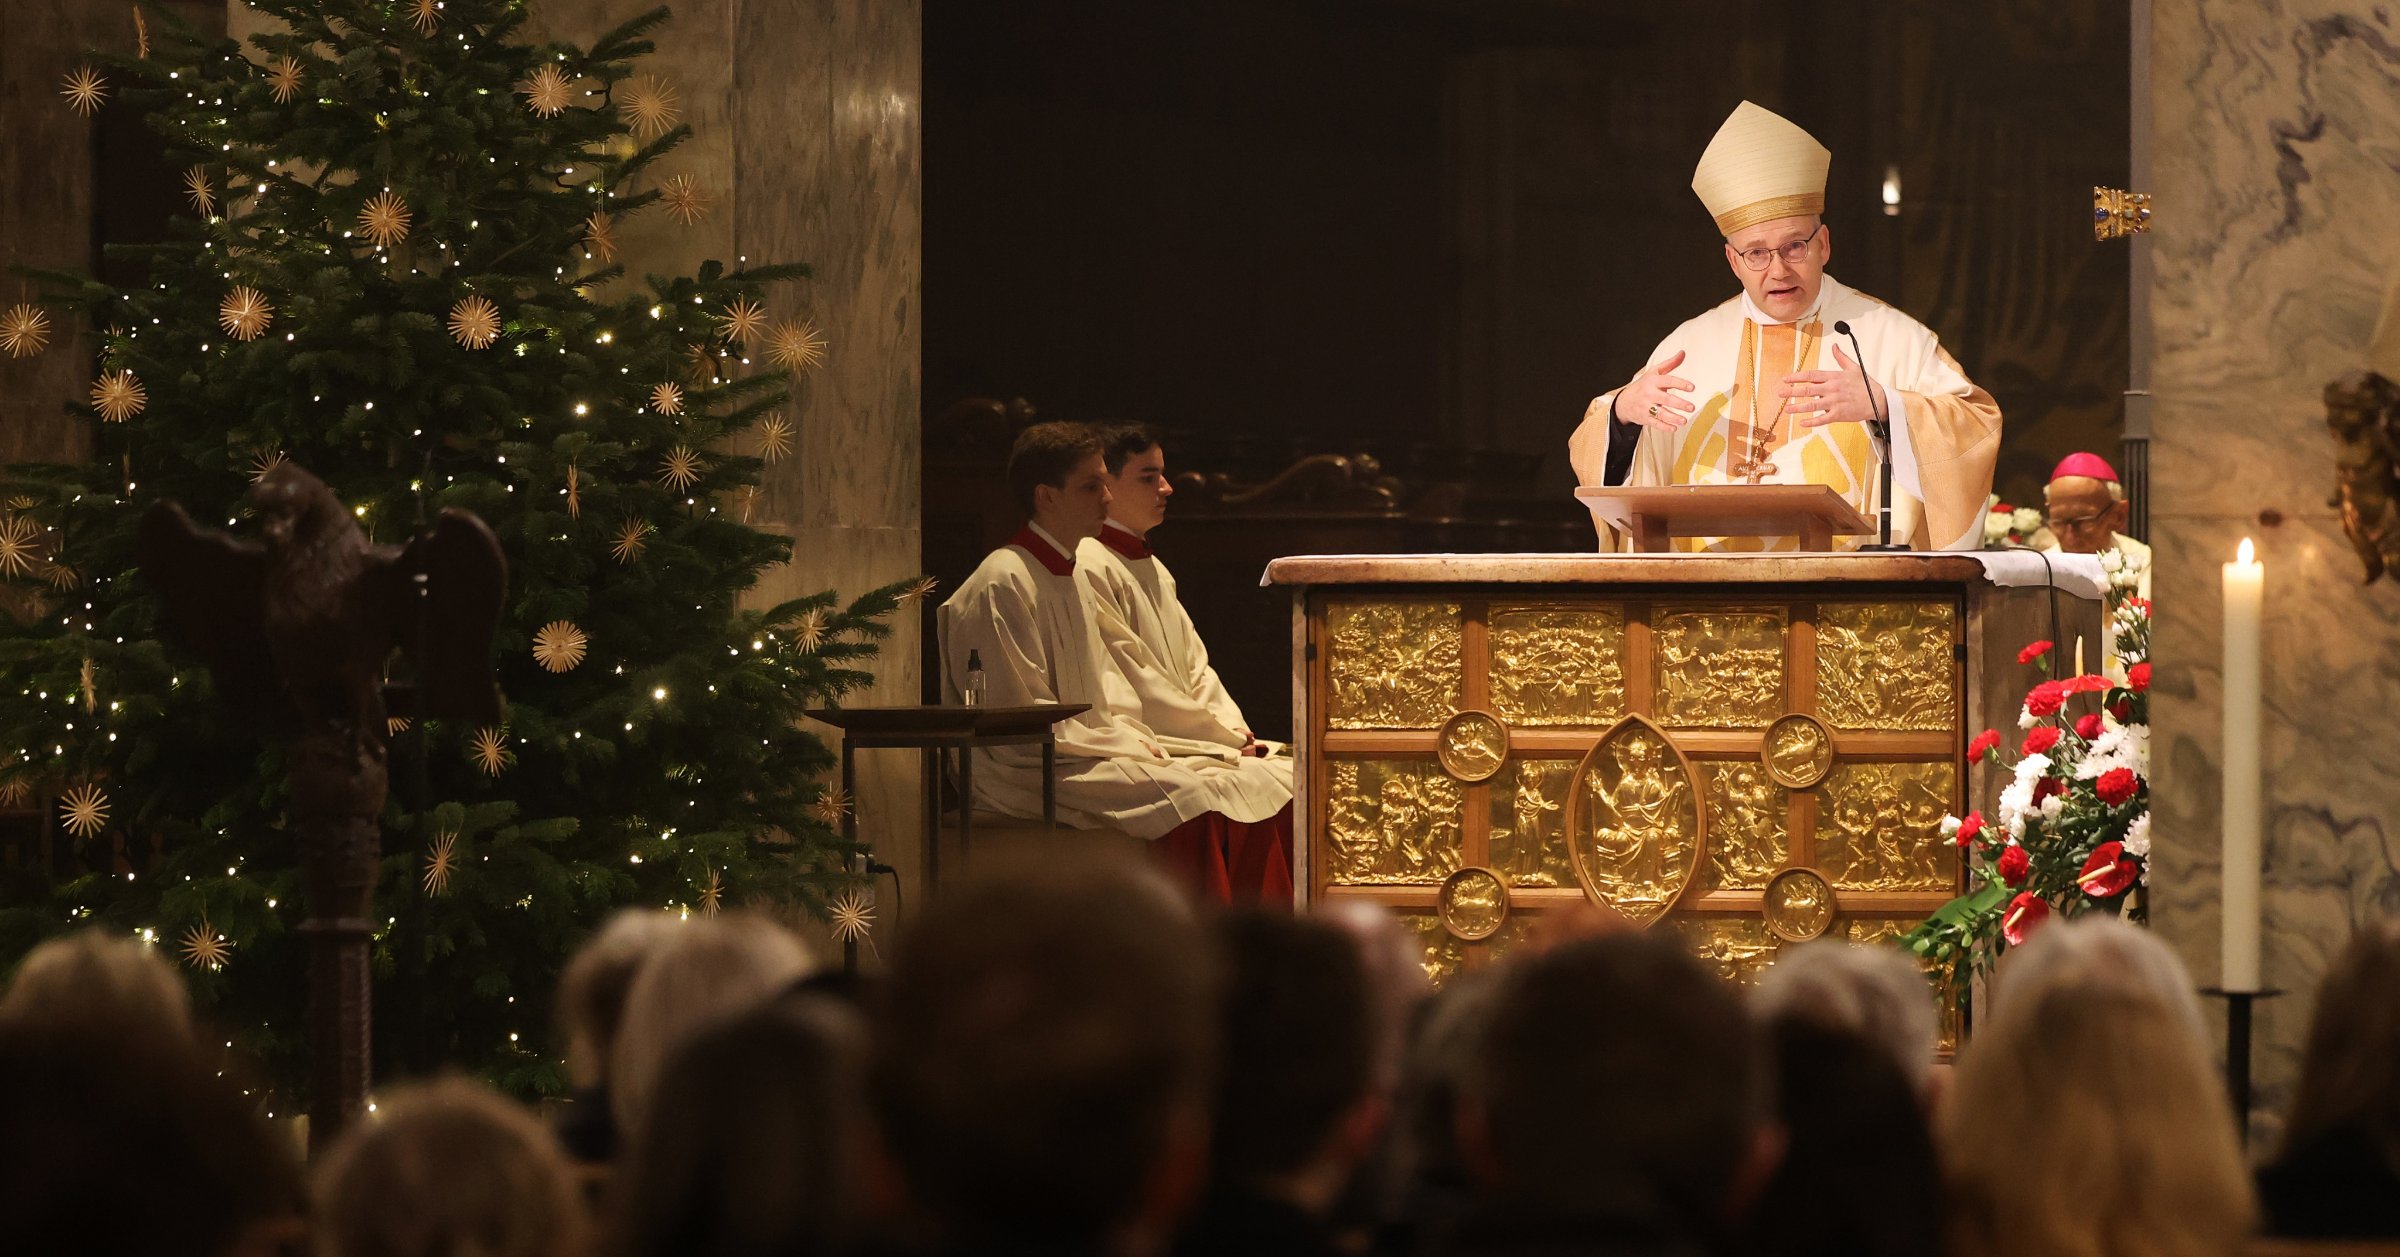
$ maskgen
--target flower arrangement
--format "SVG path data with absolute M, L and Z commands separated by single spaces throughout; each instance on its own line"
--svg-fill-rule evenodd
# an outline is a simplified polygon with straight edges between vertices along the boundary
M 2027 692 L 2018 722 L 2022 735 L 2012 760 L 2000 731 L 1984 730 L 1968 744 L 1970 762 L 1989 760 L 2012 773 L 1990 818 L 1980 811 L 1944 818 L 1941 833 L 1957 844 L 1971 874 L 1971 889 L 1934 913 L 1903 940 L 1954 988 L 1975 972 L 1986 972 L 2005 948 L 2021 943 L 2054 915 L 2073 916 L 2095 911 L 2147 919 L 2139 888 L 2146 885 L 2150 840 L 2148 723 L 2150 606 L 2136 594 L 2139 568 L 2102 559 L 2108 578 L 2108 625 L 2116 657 L 2110 675 L 2050 676 L 2058 653 L 2053 642 L 2035 641 L 2020 651 L 2019 663 L 2039 668 L 2046 677 Z
M 2013 507 L 1994 496 L 1988 497 L 1983 533 L 1984 545 L 1987 550 L 2036 546 L 2036 537 L 2044 525 L 2043 513 L 2037 509 Z

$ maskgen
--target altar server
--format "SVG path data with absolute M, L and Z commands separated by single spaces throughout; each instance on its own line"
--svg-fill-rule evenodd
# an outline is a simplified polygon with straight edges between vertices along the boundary
M 1822 217 L 1830 152 L 1795 124 L 1746 100 L 1725 121 L 1701 157 L 1691 185 L 1724 237 L 1724 258 L 1743 292 L 1675 329 L 1627 384 L 1594 399 L 1569 443 L 1571 462 L 1584 485 L 1824 484 L 1872 520 L 1880 505 L 1879 449 L 1866 424 L 1880 412 L 1891 424 L 1894 538 L 1922 548 L 1963 549 L 1977 545 L 2000 437 L 2001 413 L 1990 395 L 1971 382 L 1929 329 L 1906 315 L 1827 276 L 1834 234 Z M 1795 537 L 1679 538 L 1677 549 L 1796 550 Z M 1847 322 L 1859 348 L 1835 329 Z
M 1289 898 L 1289 862 L 1268 857 L 1288 850 L 1290 790 L 1265 790 L 1237 757 L 1178 755 L 1138 718 L 1142 700 L 1103 646 L 1074 559 L 1080 542 L 1097 535 L 1108 515 L 1111 494 L 1098 433 L 1081 425 L 1048 422 L 1021 432 L 1009 457 L 1007 479 L 1029 522 L 987 558 L 938 611 L 946 701 L 956 702 L 971 663 L 981 668 L 990 706 L 1088 703 L 1091 710 L 1057 725 L 1056 802 L 1059 821 L 1075 828 L 1111 830 L 1156 842 L 1157 855 L 1205 899 Z M 973 806 L 1029 819 L 1041 815 L 1042 765 L 1038 747 L 999 747 L 975 752 Z M 1228 864 L 1228 851 L 1253 857 L 1244 869 Z

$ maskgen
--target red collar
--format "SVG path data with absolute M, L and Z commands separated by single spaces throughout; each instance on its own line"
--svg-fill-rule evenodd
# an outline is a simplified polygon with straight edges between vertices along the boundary
M 1153 552 L 1144 538 L 1112 523 L 1103 526 L 1099 538 L 1107 547 L 1128 559 L 1140 559 L 1152 557 Z
M 1028 524 L 1011 537 L 1007 544 L 1023 549 L 1054 576 L 1067 576 L 1073 573 L 1075 565 L 1072 557 L 1059 551 Z

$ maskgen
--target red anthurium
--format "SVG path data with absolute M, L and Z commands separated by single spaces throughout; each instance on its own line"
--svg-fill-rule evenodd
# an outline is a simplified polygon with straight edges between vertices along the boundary
M 2010 946 L 2022 945 L 2029 936 L 2049 919 L 2052 910 L 2049 904 L 2030 890 L 2017 894 L 2005 910 L 2002 921 L 2002 935 Z
M 2123 893 L 2137 879 L 2140 869 L 2136 861 L 2123 855 L 2122 842 L 2112 841 L 2099 845 L 2087 859 L 2077 879 L 2078 887 L 2095 898 L 2110 898 Z
M 2039 725 L 2027 733 L 2022 744 L 2022 753 L 2026 755 L 2043 754 L 2051 750 L 2059 741 L 2061 734 L 2057 727 L 2049 725 Z
M 1984 757 L 2000 745 L 2001 737 L 1997 731 L 1988 729 L 1976 735 L 1971 741 L 1968 750 L 1970 762 L 1980 763 Z
M 2018 657 L 2019 664 L 2030 664 L 2052 650 L 2055 644 L 2048 640 L 2036 640 L 2023 648 Z
M 2122 700 L 2109 706 L 2108 712 L 2122 724 L 2131 722 L 2132 706 L 2129 700 Z
M 2009 887 L 2022 886 L 2030 870 L 2030 856 L 2024 847 L 2012 843 L 2003 850 L 1997 862 L 1997 870 L 2001 878 Z
M 2102 774 L 2094 783 L 2096 793 L 2102 801 L 2112 806 L 2122 805 L 2133 797 L 2139 786 L 2139 779 L 2131 769 L 2119 767 Z
M 2078 736 L 2088 742 L 2095 739 L 2103 729 L 2103 722 L 2100 713 L 2090 713 L 2078 719 L 2074 728 Z
M 2113 684 L 2107 677 L 2095 674 L 2083 674 L 2060 682 L 2064 692 L 2068 694 L 2098 692 L 2112 688 Z

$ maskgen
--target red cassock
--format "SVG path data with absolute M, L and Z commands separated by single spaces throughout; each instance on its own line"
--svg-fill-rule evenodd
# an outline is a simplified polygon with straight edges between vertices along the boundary
M 1253 904 L 1288 907 L 1292 904 L 1292 808 L 1288 805 L 1264 821 L 1240 822 L 1214 812 L 1188 820 L 1153 843 L 1154 856 L 1199 902 L 1215 904 Z

